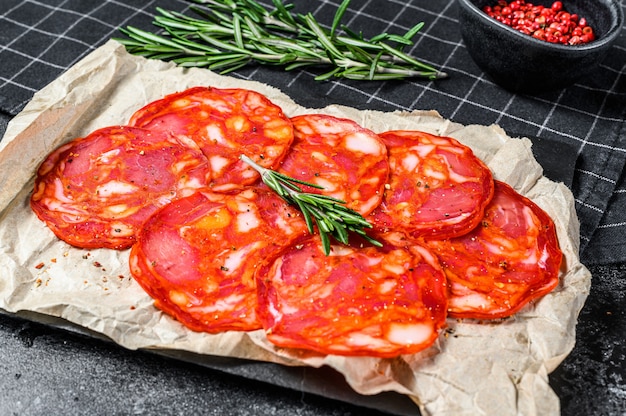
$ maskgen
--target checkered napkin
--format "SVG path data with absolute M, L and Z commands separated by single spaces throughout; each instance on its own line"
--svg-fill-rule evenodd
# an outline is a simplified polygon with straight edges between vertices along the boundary
M 277 68 L 249 67 L 230 75 L 264 82 L 280 89 L 302 105 L 313 108 L 335 103 L 362 109 L 393 110 L 435 109 L 444 117 L 463 124 L 498 124 L 512 136 L 533 136 L 558 146 L 573 146 L 578 155 L 572 185 L 581 226 L 581 259 L 587 265 L 626 262 L 626 180 L 623 174 L 626 157 L 626 30 L 592 77 L 566 89 L 530 96 L 512 94 L 495 85 L 478 69 L 469 56 L 461 39 L 455 3 L 447 0 L 396 0 L 378 1 L 352 0 L 343 22 L 354 31 L 362 31 L 366 37 L 383 32 L 402 34 L 420 20 L 426 24 L 409 53 L 449 73 L 449 79 L 438 81 L 418 80 L 386 82 L 331 81 L 322 83 L 314 81 L 315 71 L 309 70 L 292 72 L 287 75 Z M 121 36 L 118 27 L 131 25 L 148 30 L 155 30 L 151 23 L 157 7 L 188 13 L 190 3 L 183 0 L 108 0 L 104 1 L 70 0 L 1 0 L 0 9 L 0 133 L 6 129 L 6 122 L 20 111 L 37 91 L 55 79 L 65 70 L 111 38 Z M 340 0 L 293 0 L 297 11 L 312 12 L 320 22 L 330 25 Z M 560 164 L 562 160 L 548 160 L 544 163 Z M 262 0 L 261 4 L 272 7 L 270 0 Z

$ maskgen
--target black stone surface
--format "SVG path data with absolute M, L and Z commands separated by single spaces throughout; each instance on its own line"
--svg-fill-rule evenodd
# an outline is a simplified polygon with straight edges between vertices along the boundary
M 626 414 L 626 347 L 625 343 L 626 331 L 626 264 L 617 264 L 609 266 L 594 266 L 589 268 L 593 277 L 590 295 L 579 317 L 576 336 L 577 342 L 573 351 L 555 372 L 550 375 L 550 383 L 561 399 L 562 415 L 566 416 L 585 415 L 596 415 L 617 416 Z
M 114 344 L 19 318 L 0 315 L 0 415 L 34 415 L 243 415 L 308 416 L 382 415 L 386 414 L 367 408 L 360 408 L 338 401 L 240 377 L 147 352 L 126 350 Z

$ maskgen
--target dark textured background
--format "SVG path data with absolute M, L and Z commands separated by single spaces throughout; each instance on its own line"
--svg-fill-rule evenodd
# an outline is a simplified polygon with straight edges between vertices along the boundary
M 420 80 L 368 83 L 345 81 L 315 82 L 312 70 L 286 74 L 275 68 L 249 67 L 232 75 L 245 79 L 253 79 L 278 87 L 302 105 L 317 108 L 334 102 L 362 109 L 392 110 L 435 109 L 445 117 L 462 124 L 498 124 L 512 135 L 539 136 L 543 145 L 537 158 L 550 168 L 564 163 L 549 147 L 563 144 L 575 148 L 576 162 L 573 168 L 572 188 L 581 225 L 581 258 L 594 274 L 591 294 L 580 316 L 575 350 L 551 376 L 551 383 L 561 398 L 564 415 L 603 415 L 626 414 L 625 316 L 626 234 L 626 188 L 623 170 L 626 158 L 626 30 L 593 76 L 569 88 L 531 96 L 511 94 L 495 85 L 474 65 L 462 43 L 456 17 L 456 5 L 451 1 L 353 0 L 344 22 L 353 29 L 371 35 L 381 32 L 402 33 L 420 20 L 426 24 L 411 53 L 451 74 L 449 79 L 435 82 Z M 0 413 L 24 415 L 53 414 L 127 414 L 354 415 L 371 414 L 362 408 L 193 365 L 148 353 L 127 351 L 106 342 L 10 316 L 0 315 Z M 51 0 L 32 1 L 2 0 L 0 4 L 0 135 L 6 128 L 6 123 L 22 109 L 33 95 L 92 50 L 119 34 L 117 27 L 131 25 L 151 30 L 150 22 L 157 6 L 183 12 L 190 4 L 181 0 L 155 0 L 151 1 Z M 298 11 L 312 11 L 320 21 L 329 24 L 340 1 L 294 1 Z

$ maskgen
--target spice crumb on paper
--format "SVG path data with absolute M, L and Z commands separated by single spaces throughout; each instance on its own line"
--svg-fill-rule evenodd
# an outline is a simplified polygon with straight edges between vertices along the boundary
M 276 348 L 268 343 L 261 331 L 212 335 L 192 332 L 155 309 L 152 301 L 128 275 L 128 251 L 74 249 L 59 240 L 29 211 L 28 202 L 33 176 L 38 165 L 52 149 L 76 137 L 81 137 L 98 128 L 127 122 L 130 115 L 149 101 L 196 85 L 247 88 L 263 93 L 291 116 L 310 112 L 276 89 L 260 83 L 221 76 L 203 69 L 180 69 L 171 64 L 128 55 L 120 44 L 111 41 L 96 50 L 36 95 L 19 116 L 12 120 L 0 145 L 0 165 L 18 166 L 0 173 L 0 307 L 10 312 L 29 311 L 45 313 L 101 333 L 128 349 L 146 348 L 243 358 L 289 365 L 329 366 L 342 373 L 353 389 L 364 395 L 390 390 L 409 396 L 423 415 L 528 414 L 559 415 L 558 398 L 548 385 L 548 376 L 570 352 L 575 342 L 575 322 L 589 291 L 591 276 L 578 259 L 578 225 L 571 193 L 566 186 L 547 180 L 532 155 L 530 140 L 509 138 L 499 126 L 462 126 L 444 119 L 434 111 L 395 112 L 391 113 L 355 109 L 334 105 L 316 111 L 353 120 L 376 132 L 398 129 L 413 129 L 452 137 L 469 146 L 491 169 L 496 179 L 505 181 L 543 208 L 555 221 L 565 260 L 559 288 L 512 318 L 494 322 L 474 322 L 451 319 L 434 346 L 418 354 L 391 359 L 327 356 Z M 51 282 L 46 286 L 41 274 L 45 271 Z M 40 290 L 31 290 L 37 279 L 41 280 Z

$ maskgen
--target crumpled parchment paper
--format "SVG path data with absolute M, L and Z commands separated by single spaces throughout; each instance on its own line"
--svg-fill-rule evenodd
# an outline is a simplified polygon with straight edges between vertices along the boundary
M 0 309 L 13 313 L 27 311 L 58 317 L 105 336 L 128 349 L 180 350 L 203 354 L 244 358 L 288 365 L 330 366 L 343 374 L 353 390 L 366 395 L 389 390 L 410 396 L 423 415 L 559 415 L 559 400 L 548 384 L 548 376 L 574 347 L 576 318 L 588 294 L 592 276 L 578 259 L 579 228 L 571 193 L 566 186 L 549 181 L 532 155 L 530 140 L 510 138 L 499 126 L 459 125 L 443 119 L 434 111 L 396 112 L 361 111 L 339 106 L 316 109 L 303 108 L 276 89 L 263 84 L 218 75 L 202 69 L 182 69 L 168 63 L 131 56 L 116 41 L 109 41 L 39 92 L 9 126 L 0 146 Z M 127 263 L 128 251 L 75 249 L 60 241 L 32 214 L 28 203 L 35 171 L 48 153 L 58 146 L 101 127 L 126 123 L 131 114 L 148 102 L 196 85 L 256 89 L 282 108 L 287 115 L 321 112 L 352 119 L 375 132 L 397 129 L 414 129 L 456 138 L 467 145 L 492 169 L 495 178 L 505 181 L 541 206 L 555 221 L 564 258 L 560 284 L 555 291 L 506 320 L 477 322 L 450 320 L 435 345 L 419 354 L 389 359 L 330 356 L 275 348 L 266 341 L 262 331 L 213 335 L 191 332 L 153 307 L 151 300 L 130 277 Z

